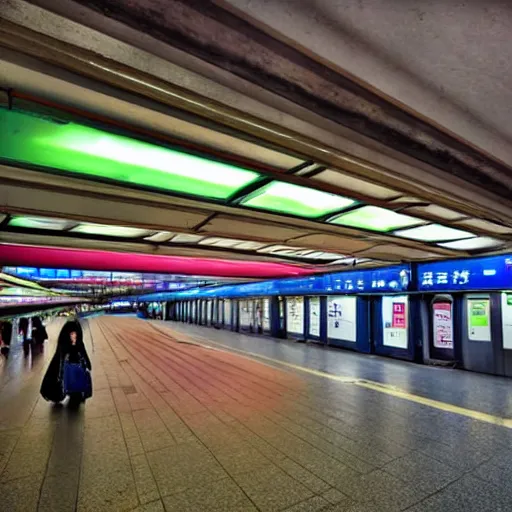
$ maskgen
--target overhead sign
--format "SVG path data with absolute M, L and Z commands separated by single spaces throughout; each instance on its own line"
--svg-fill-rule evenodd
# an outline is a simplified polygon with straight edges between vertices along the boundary
M 501 255 L 488 257 L 460 260 L 455 260 L 418 264 L 417 285 L 419 291 L 446 291 L 469 290 L 500 290 L 512 288 L 512 255 Z
M 390 267 L 333 273 L 315 276 L 282 279 L 250 283 L 189 290 L 169 295 L 166 300 L 208 297 L 250 297 L 283 295 L 287 296 L 302 295 L 314 295 L 345 294 L 371 293 L 375 294 L 407 291 L 410 286 L 410 265 L 398 265 Z

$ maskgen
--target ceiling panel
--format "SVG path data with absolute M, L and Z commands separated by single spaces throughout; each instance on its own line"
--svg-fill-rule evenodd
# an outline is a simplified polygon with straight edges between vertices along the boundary
M 289 242 L 295 245 L 317 248 L 327 251 L 333 251 L 340 252 L 343 254 L 348 254 L 366 249 L 375 244 L 372 242 L 347 238 L 341 236 L 326 234 L 310 234 L 290 240 Z
M 401 247 L 392 245 L 380 245 L 358 253 L 358 256 L 362 256 L 374 259 L 378 259 L 390 261 L 407 261 L 416 260 L 435 259 L 439 259 L 439 254 L 434 253 L 422 250 L 405 247 Z
M 496 248 L 505 244 L 505 242 L 501 240 L 497 240 L 489 237 L 475 237 L 471 238 L 452 242 L 437 244 L 442 247 L 455 250 L 465 250 L 463 251 L 482 250 L 487 249 Z
M 30 229 L 57 230 L 55 231 L 66 230 L 78 223 L 75 221 L 70 221 L 65 219 L 49 218 L 34 216 L 13 216 L 9 221 L 8 225 L 11 227 Z
M 412 215 L 417 214 L 429 216 L 433 216 L 437 218 L 449 221 L 452 221 L 464 218 L 467 216 L 459 212 L 435 205 L 430 205 L 426 206 L 416 206 L 404 209 L 404 213 L 410 214 Z
M 321 191 L 288 183 L 275 181 L 258 190 L 243 200 L 241 204 L 248 207 L 260 209 L 302 217 L 313 218 L 317 218 L 352 205 L 355 201 L 351 199 Z
M 388 200 L 400 195 L 400 192 L 389 188 L 367 182 L 358 178 L 334 170 L 328 169 L 316 175 L 311 179 L 340 187 L 346 190 L 350 190 L 362 195 L 363 195 L 380 200 Z
M 200 245 L 204 245 L 242 250 L 252 251 L 260 249 L 268 244 L 257 242 L 252 241 L 217 237 L 209 237 L 202 239 L 199 243 Z
M 238 217 L 233 217 L 226 215 L 217 215 L 198 230 L 201 233 L 210 233 L 219 235 L 231 236 L 237 238 L 249 238 L 264 241 L 277 241 L 282 242 L 306 234 L 306 230 L 274 224 L 254 221 L 249 218 L 242 220 Z
M 440 242 L 456 240 L 475 237 L 475 235 L 469 232 L 438 224 L 430 224 L 414 228 L 406 229 L 395 232 L 396 235 L 401 237 L 419 241 L 430 242 Z
M 414 225 L 423 224 L 426 222 L 419 219 L 390 210 L 384 208 L 373 206 L 364 206 L 358 208 L 329 219 L 329 223 L 379 232 L 386 232 Z
M 175 233 L 164 231 L 163 232 L 159 232 L 145 238 L 146 241 L 161 243 L 165 242 L 171 239 L 175 234 Z
M 104 224 L 115 222 L 121 225 L 150 227 L 156 231 L 179 230 L 191 229 L 208 218 L 209 212 L 199 211 L 166 203 L 162 207 L 162 203 L 149 205 L 147 201 L 142 203 L 137 201 L 137 196 L 125 197 L 124 193 L 114 199 L 92 196 L 88 194 L 80 193 L 80 188 L 76 188 L 72 193 L 32 187 L 28 188 L 20 184 L 15 186 L 0 186 L 0 206 L 15 214 L 19 212 L 31 211 L 45 217 L 74 219 Z M 40 180 L 44 184 L 48 175 L 41 175 Z M 94 184 L 97 188 L 101 191 L 101 186 Z
M 166 136 L 179 139 L 246 158 L 284 170 L 298 166 L 303 160 L 278 151 L 223 133 L 211 128 L 204 127 L 159 111 L 148 108 L 68 82 L 28 68 L 19 66 L 11 62 L 2 61 L 1 65 L 2 71 L 1 76 L 7 77 L 4 85 L 15 88 L 20 87 L 35 89 L 45 97 L 50 97 L 79 109 L 84 109 L 134 126 L 160 133 Z
M 390 202 L 391 205 L 396 206 L 405 205 L 424 204 L 426 201 L 423 199 L 417 197 L 409 196 L 404 195 L 391 201 Z
M 69 231 L 72 233 L 76 233 L 94 235 L 107 236 L 125 238 L 139 238 L 146 237 L 152 233 L 152 231 L 138 228 L 122 226 L 108 225 L 85 223 L 81 223 Z
M 2 136 L 0 156 L 7 159 L 51 169 L 55 171 L 62 171 L 89 177 L 105 179 L 167 191 L 219 199 L 226 199 L 239 189 L 256 180 L 260 175 L 253 171 L 174 150 L 76 123 L 58 123 L 51 120 L 10 110 L 0 109 L 0 124 L 7 127 Z
M 474 228 L 488 232 L 492 234 L 497 234 L 501 235 L 512 234 L 512 227 L 506 226 L 482 219 L 467 219 L 454 223 L 458 226 L 463 227 L 469 229 Z
M 204 237 L 199 235 L 189 234 L 176 234 L 170 241 L 170 242 L 175 243 L 190 243 L 192 244 L 197 243 L 203 239 Z

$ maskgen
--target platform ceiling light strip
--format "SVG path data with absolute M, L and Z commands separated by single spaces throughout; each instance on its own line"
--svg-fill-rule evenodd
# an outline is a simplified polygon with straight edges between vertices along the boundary
M 243 205 L 249 207 L 289 214 L 296 216 L 311 218 L 317 218 L 353 205 L 355 201 L 348 198 L 292 184 L 274 181 L 258 190 L 240 202 Z
M 345 258 L 345 255 L 320 251 L 309 249 L 279 245 L 273 245 L 260 250 L 257 252 L 279 256 L 285 256 L 299 258 L 325 260 L 332 260 L 341 258 Z
M 472 238 L 476 236 L 469 232 L 453 228 L 438 224 L 431 224 L 409 229 L 397 231 L 394 234 L 401 237 L 426 242 L 444 242 Z
M 420 224 L 425 223 L 425 221 L 387 209 L 374 206 L 364 206 L 359 208 L 335 217 L 329 220 L 329 223 L 380 232 L 385 232 Z
M 156 233 L 150 236 L 145 238 L 146 241 L 157 242 L 159 243 L 166 242 L 172 238 L 175 234 L 171 232 L 165 232 L 167 231 L 163 232 Z
M 75 123 L 60 123 L 18 112 L 0 109 L 0 124 L 3 128 L 0 140 L 0 157 L 22 163 L 99 178 L 175 192 L 218 199 L 226 199 L 239 189 L 248 185 L 260 176 L 257 172 L 214 161 Z
M 170 242 L 175 243 L 196 243 L 203 239 L 204 237 L 199 235 L 187 234 L 178 234 L 171 239 Z
M 15 216 L 10 220 L 8 224 L 10 227 L 14 227 L 28 229 L 56 230 L 64 230 L 78 223 L 63 219 L 50 218 L 31 216 Z
M 199 242 L 199 245 L 206 245 L 218 247 L 238 249 L 241 250 L 256 250 L 266 246 L 268 244 L 257 242 L 248 241 L 233 239 L 224 238 L 218 237 L 210 237 L 204 239 Z
M 504 244 L 504 242 L 499 240 L 493 239 L 489 237 L 477 237 L 458 241 L 438 244 L 442 247 L 455 250 L 472 250 L 485 249 L 499 246 Z
M 143 229 L 131 227 L 86 223 L 82 223 L 72 229 L 71 232 L 84 234 L 128 238 L 135 238 L 146 237 L 151 234 L 151 231 Z

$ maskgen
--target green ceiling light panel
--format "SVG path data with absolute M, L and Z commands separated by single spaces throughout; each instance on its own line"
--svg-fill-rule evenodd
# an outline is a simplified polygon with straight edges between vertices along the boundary
M 444 242 L 472 238 L 476 236 L 469 232 L 461 230 L 438 224 L 429 224 L 427 225 L 418 227 L 399 231 L 396 231 L 394 234 L 401 237 L 426 242 Z
M 329 223 L 379 232 L 385 232 L 419 224 L 423 222 L 419 219 L 390 210 L 373 206 L 364 206 L 362 207 L 340 215 L 329 220 Z
M 292 184 L 275 181 L 265 186 L 241 201 L 241 204 L 248 207 L 288 214 L 296 216 L 311 218 L 321 217 L 335 211 L 343 209 L 352 205 L 356 202 L 351 199 L 321 191 L 316 190 Z
M 149 231 L 149 230 L 131 227 L 86 223 L 82 223 L 71 230 L 71 232 L 92 235 L 96 235 L 116 237 L 127 238 L 138 238 L 149 235 L 153 232 Z
M 2 129 L 0 140 L 0 158 L 59 171 L 63 171 L 89 177 L 112 180 L 117 182 L 215 199 L 226 199 L 261 176 L 256 172 L 200 157 L 75 123 L 59 123 L 18 112 L 0 109 L 0 125 Z
M 28 229 L 57 230 L 64 230 L 78 223 L 63 219 L 25 216 L 15 216 L 10 220 L 8 224 L 10 227 L 14 227 Z

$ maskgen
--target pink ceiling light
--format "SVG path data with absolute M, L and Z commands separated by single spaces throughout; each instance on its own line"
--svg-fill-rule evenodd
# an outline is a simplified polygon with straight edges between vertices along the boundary
M 240 261 L 156 255 L 62 248 L 31 246 L 12 244 L 0 244 L 0 266 L 23 266 L 112 271 L 160 273 L 222 277 L 272 278 L 309 275 L 316 271 L 312 268 L 305 268 L 289 264 L 266 262 Z

